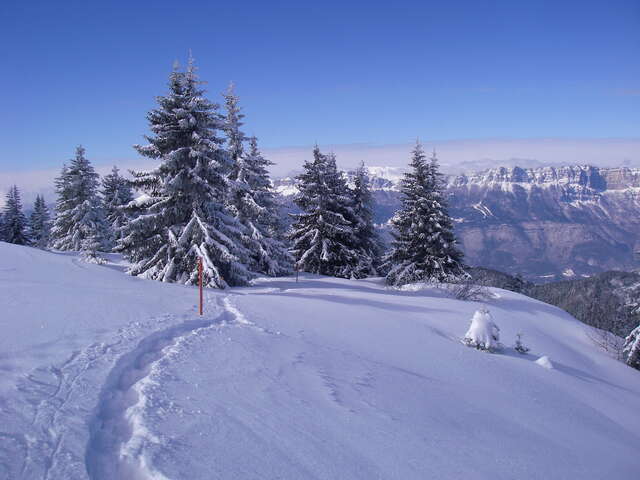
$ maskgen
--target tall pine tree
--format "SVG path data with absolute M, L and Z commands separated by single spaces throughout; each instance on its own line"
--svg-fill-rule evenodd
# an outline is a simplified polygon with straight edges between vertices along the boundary
M 115 165 L 110 174 L 106 175 L 102 181 L 102 195 L 106 218 L 109 225 L 111 234 L 110 245 L 113 249 L 122 236 L 122 229 L 129 219 L 124 209 L 133 199 L 133 195 L 130 182 L 119 174 L 119 170 Z
M 356 269 L 356 277 L 360 278 L 376 275 L 383 249 L 381 241 L 375 229 L 373 218 L 373 197 L 370 189 L 368 173 L 363 161 L 355 173 L 353 179 L 354 184 L 351 193 L 353 204 L 353 212 L 355 219 L 355 234 L 357 241 L 357 247 L 359 251 L 359 257 Z
M 226 91 L 223 95 L 225 102 L 225 109 L 226 113 L 223 128 L 226 135 L 227 147 L 232 162 L 230 176 L 231 180 L 237 180 L 239 174 L 240 164 L 240 160 L 244 152 L 244 144 L 246 137 L 242 130 L 244 114 L 242 114 L 238 96 L 235 93 L 235 87 L 232 82 Z
M 90 260 L 99 261 L 97 252 L 106 250 L 108 246 L 109 229 L 105 219 L 101 201 L 98 195 L 99 176 L 95 171 L 89 160 L 85 156 L 85 149 L 80 145 L 76 150 L 75 158 L 71 160 L 69 165 L 63 167 L 61 174 L 56 180 L 56 188 L 57 196 L 55 220 L 51 232 L 51 246 L 55 249 L 82 252 Z
M 29 235 L 33 246 L 39 248 L 44 249 L 48 246 L 50 238 L 51 222 L 49 210 L 43 197 L 37 194 L 32 213 L 31 213 L 29 220 Z
M 428 160 L 421 146 L 418 142 L 413 152 L 410 172 L 406 173 L 402 181 L 401 190 L 403 196 L 401 209 L 391 221 L 395 229 L 391 252 L 387 258 L 389 270 L 386 280 L 389 285 L 400 285 L 421 281 L 433 281 L 437 282 L 456 281 L 465 275 L 462 262 L 463 255 L 457 247 L 451 220 L 447 212 L 447 207 L 435 154 Z
M 228 199 L 229 208 L 243 227 L 241 238 L 242 243 L 249 253 L 248 266 L 254 272 L 272 276 L 284 275 L 290 272 L 292 260 L 279 230 L 281 224 L 276 219 L 280 214 L 271 185 L 267 168 L 272 163 L 262 156 L 257 146 L 257 139 L 252 136 L 248 152 L 243 145 L 247 138 L 241 130 L 243 115 L 232 83 L 224 95 L 226 110 L 224 126 L 227 139 L 227 144 L 232 163 L 230 175 L 230 191 Z
M 272 162 L 262 156 L 258 148 L 256 136 L 249 138 L 249 150 L 240 158 L 237 182 L 243 186 L 242 195 L 237 198 L 237 204 L 240 219 L 247 229 L 249 237 L 250 265 L 253 271 L 271 276 L 286 275 L 292 271 L 292 261 L 285 238 L 285 229 L 280 206 L 272 187 L 267 168 Z
M 147 157 L 159 160 L 160 164 L 152 171 L 134 173 L 133 185 L 145 193 L 142 215 L 130 221 L 122 230 L 123 234 L 117 249 L 123 252 L 132 263 L 131 274 L 167 282 L 194 284 L 198 281 L 197 270 L 198 257 L 203 259 L 205 285 L 218 288 L 247 284 L 252 275 L 244 266 L 248 254 L 238 240 L 243 227 L 228 212 L 225 206 L 231 162 L 228 153 L 223 147 L 224 140 L 218 135 L 224 125 L 215 105 L 205 99 L 195 72 L 192 58 L 185 73 L 174 69 L 169 80 L 169 94 L 157 98 L 159 108 L 152 110 L 147 116 L 153 136 L 147 136 L 148 145 L 134 147 L 138 152 Z
M 2 232 L 2 237 L 5 242 L 20 245 L 25 245 L 29 244 L 29 240 L 27 236 L 26 229 L 27 224 L 26 219 L 22 211 L 22 207 L 19 189 L 15 185 L 9 189 L 9 191 L 6 196 L 6 200 L 3 213 Z
M 356 238 L 350 210 L 351 200 L 348 194 L 345 180 L 337 169 L 334 157 L 322 154 L 316 144 L 313 154 L 313 160 L 304 163 L 304 172 L 297 177 L 299 192 L 294 201 L 304 213 L 293 215 L 294 221 L 290 235 L 293 245 L 292 252 L 296 260 L 296 269 L 303 271 L 324 275 L 348 278 L 353 277 L 358 261 L 358 254 L 355 250 Z

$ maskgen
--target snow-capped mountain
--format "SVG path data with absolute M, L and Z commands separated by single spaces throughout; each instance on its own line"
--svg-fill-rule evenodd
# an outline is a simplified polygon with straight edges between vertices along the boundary
M 483 266 L 513 273 L 521 273 L 529 278 L 541 280 L 587 275 L 612 269 L 631 270 L 637 268 L 635 253 L 640 247 L 640 169 L 626 168 L 602 168 L 590 166 L 568 166 L 533 168 L 506 167 L 489 169 L 480 172 L 445 177 L 449 194 L 450 212 L 456 223 L 456 231 L 469 264 Z M 402 169 L 369 166 L 376 205 L 376 222 L 386 223 L 399 206 L 399 185 Z M 276 189 L 286 195 L 295 194 L 295 183 L 292 177 L 275 181 Z

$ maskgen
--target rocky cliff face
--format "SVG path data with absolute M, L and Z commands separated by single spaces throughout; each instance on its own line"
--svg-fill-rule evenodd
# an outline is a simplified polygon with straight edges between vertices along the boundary
M 543 281 L 566 277 L 590 275 L 612 269 L 627 270 L 637 269 L 638 264 L 634 252 L 640 251 L 640 169 L 620 168 L 601 168 L 589 166 L 570 166 L 527 169 L 517 167 L 492 169 L 470 174 L 446 177 L 451 216 L 455 219 L 457 235 L 470 265 L 487 267 L 511 273 L 521 273 L 527 278 Z M 400 178 L 396 170 L 391 176 L 387 169 L 372 169 L 372 181 L 376 202 L 376 220 L 381 223 L 387 222 L 399 205 L 398 183 Z
M 523 169 L 517 168 L 499 168 L 472 175 L 457 176 L 448 179 L 451 213 L 457 220 L 457 231 L 469 263 L 514 273 L 521 272 L 529 278 L 553 278 L 561 276 L 588 275 L 612 269 L 632 270 L 638 266 L 633 254 L 640 248 L 640 171 L 626 168 L 604 169 L 587 166 L 573 166 L 558 168 Z

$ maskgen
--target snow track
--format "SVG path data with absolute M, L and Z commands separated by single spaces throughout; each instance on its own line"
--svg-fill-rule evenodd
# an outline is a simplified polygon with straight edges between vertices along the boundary
M 82 440 L 88 436 L 86 422 L 95 401 L 93 385 L 96 381 L 100 382 L 101 372 L 108 371 L 117 357 L 128 350 L 142 332 L 176 319 L 172 315 L 143 321 L 136 321 L 118 329 L 114 336 L 106 341 L 93 343 L 83 349 L 74 351 L 66 360 L 58 364 L 38 367 L 19 380 L 15 388 L 19 395 L 4 404 L 1 413 L 15 425 L 20 425 L 23 433 L 10 435 L 0 432 L 0 460 L 21 458 L 19 469 L 0 461 L 0 478 L 80 479 L 86 477 Z
M 110 479 L 128 480 L 151 479 L 165 480 L 165 476 L 154 469 L 150 451 L 162 441 L 151 432 L 145 422 L 152 391 L 159 385 L 165 366 L 170 362 L 195 340 L 217 327 L 232 323 L 250 325 L 249 321 L 233 306 L 228 297 L 224 297 L 220 303 L 224 311 L 214 319 L 204 319 L 190 320 L 154 333 L 141 340 L 136 348 L 121 357 L 109 374 L 100 394 L 95 416 L 90 425 L 90 436 L 85 455 L 86 468 L 90 478 L 95 480 Z

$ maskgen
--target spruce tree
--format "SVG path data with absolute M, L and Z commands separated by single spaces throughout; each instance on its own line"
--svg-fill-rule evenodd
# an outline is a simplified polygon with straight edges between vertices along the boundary
M 241 108 L 239 105 L 239 99 L 235 92 L 235 87 L 232 82 L 223 96 L 225 101 L 225 115 L 223 128 L 226 135 L 227 148 L 232 162 L 230 177 L 233 181 L 237 180 L 239 174 L 240 166 L 239 162 L 244 152 L 244 144 L 246 137 L 241 128 L 243 124 L 242 120 L 245 116 L 241 112 Z
M 389 270 L 386 279 L 388 284 L 397 286 L 419 281 L 452 282 L 458 280 L 465 275 L 462 262 L 463 256 L 457 246 L 451 220 L 449 216 L 435 154 L 428 161 L 421 146 L 418 142 L 413 152 L 410 172 L 406 173 L 401 184 L 402 206 L 391 221 L 395 231 L 393 235 L 392 249 L 387 258 Z
M 243 193 L 238 196 L 236 205 L 240 220 L 247 229 L 249 239 L 247 246 L 250 252 L 250 268 L 256 272 L 271 276 L 285 275 L 291 272 L 293 262 L 285 240 L 285 228 L 283 224 L 280 206 L 272 187 L 267 168 L 272 162 L 262 156 L 257 144 L 256 136 L 249 138 L 249 150 L 240 158 L 237 183 L 245 188 L 238 190 Z
M 9 190 L 6 196 L 6 200 L 3 213 L 2 230 L 2 237 L 5 242 L 20 245 L 29 245 L 29 240 L 26 231 L 27 222 L 22 210 L 20 194 L 18 187 L 14 185 Z
M 253 275 L 244 266 L 248 253 L 241 245 L 239 239 L 242 227 L 225 208 L 231 162 L 228 153 L 223 147 L 224 140 L 218 135 L 224 125 L 215 105 L 205 99 L 195 72 L 195 67 L 191 58 L 186 72 L 175 70 L 170 74 L 168 95 L 156 98 L 159 106 L 147 115 L 153 136 L 146 136 L 149 144 L 135 147 L 141 155 L 160 161 L 158 167 L 151 171 L 134 173 L 133 186 L 144 192 L 145 200 L 139 204 L 143 214 L 127 222 L 117 248 L 132 262 L 130 274 L 161 281 L 194 284 L 198 282 L 197 267 L 198 257 L 203 259 L 204 285 L 218 288 L 247 284 Z
M 373 197 L 370 190 L 368 173 L 363 161 L 355 172 L 354 179 L 354 185 L 351 192 L 355 222 L 354 232 L 357 241 L 356 246 L 359 252 L 358 263 L 356 267 L 355 276 L 359 278 L 376 275 L 379 261 L 382 251 L 381 241 L 375 229 L 373 218 Z
M 245 150 L 244 142 L 248 139 L 241 130 L 243 115 L 232 83 L 224 94 L 226 110 L 224 126 L 232 165 L 229 181 L 230 191 L 228 199 L 229 208 L 243 227 L 241 238 L 242 243 L 249 253 L 249 269 L 254 272 L 272 276 L 284 275 L 291 271 L 292 260 L 283 239 L 281 224 L 278 219 L 280 213 L 271 184 L 267 168 L 272 163 L 263 157 L 258 148 L 256 136 L 249 139 L 249 151 Z
M 354 224 L 345 214 L 351 207 L 351 200 L 347 193 L 346 181 L 337 169 L 334 157 L 322 154 L 316 144 L 313 154 L 313 160 L 304 163 L 304 172 L 297 177 L 299 192 L 294 201 L 304 213 L 293 215 L 294 221 L 290 235 L 293 245 L 292 252 L 296 260 L 296 269 L 303 271 L 319 274 L 347 278 L 352 278 L 358 263 L 358 256 L 353 247 L 356 243 Z
M 130 182 L 119 174 L 119 170 L 115 165 L 110 173 L 103 178 L 102 185 L 102 195 L 106 218 L 109 225 L 111 234 L 110 245 L 113 249 L 122 236 L 122 229 L 129 219 L 124 209 L 133 199 L 133 195 Z
M 625 357 L 625 362 L 633 368 L 640 370 L 640 325 L 638 325 L 625 339 L 623 350 Z
M 57 250 L 82 252 L 87 259 L 100 262 L 97 252 L 106 250 L 108 246 L 109 229 L 104 216 L 104 211 L 98 194 L 99 176 L 95 171 L 89 160 L 85 156 L 85 149 L 81 146 L 77 146 L 75 157 L 68 166 L 64 165 L 61 174 L 56 180 L 56 191 L 58 196 L 56 204 L 56 213 L 51 235 L 50 245 Z
M 49 244 L 50 238 L 51 222 L 49 210 L 43 197 L 37 194 L 34 207 L 29 219 L 29 234 L 33 246 L 44 250 Z

